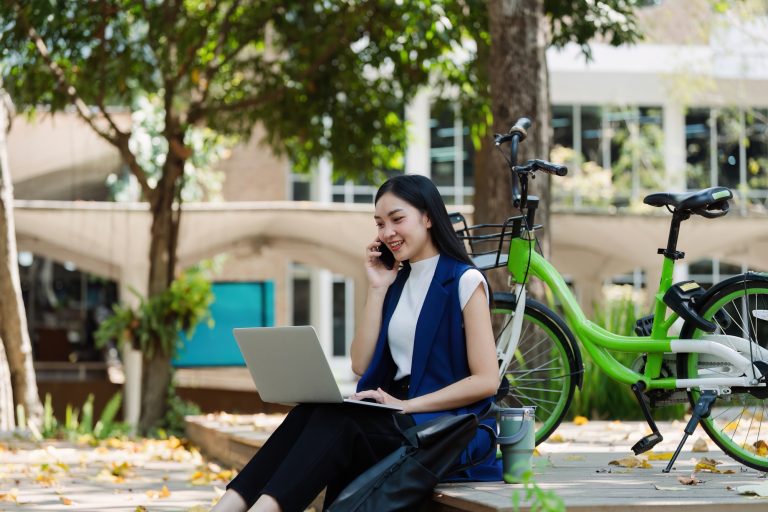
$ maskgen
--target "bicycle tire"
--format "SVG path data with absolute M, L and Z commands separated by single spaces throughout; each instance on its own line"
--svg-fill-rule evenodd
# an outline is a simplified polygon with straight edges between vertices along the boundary
M 768 400 L 755 395 L 755 393 L 768 397 L 768 391 L 748 388 L 732 388 L 730 395 L 718 397 L 713 405 L 709 417 L 701 420 L 701 425 L 711 439 L 728 455 L 742 464 L 761 471 L 768 471 Z M 768 320 L 757 319 L 750 311 L 759 310 L 768 311 L 768 278 L 746 276 L 733 278 L 703 299 L 699 312 L 705 319 L 713 321 L 718 327 L 715 333 L 747 337 L 764 348 L 768 348 Z M 680 354 L 681 364 L 679 368 L 682 378 L 696 378 L 706 363 L 699 367 L 699 354 Z M 681 332 L 681 338 L 690 339 L 701 338 L 705 333 L 687 321 Z M 700 394 L 699 390 L 689 390 L 688 395 L 691 406 L 695 406 Z
M 504 407 L 536 406 L 536 444 L 543 442 L 555 431 L 567 413 L 577 384 L 584 369 L 579 367 L 581 360 L 575 338 L 563 320 L 543 304 L 533 299 L 526 299 L 523 323 L 519 342 L 515 354 L 504 373 L 505 378 L 497 395 L 497 403 Z M 493 314 L 513 314 L 515 307 L 514 297 L 508 293 L 494 294 Z M 501 331 L 511 323 L 505 322 Z

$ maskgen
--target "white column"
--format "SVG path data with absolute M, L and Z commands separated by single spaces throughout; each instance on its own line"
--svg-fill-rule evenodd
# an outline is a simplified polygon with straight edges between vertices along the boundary
M 316 171 L 313 175 L 311 190 L 311 197 L 313 201 L 322 202 L 332 202 L 332 163 L 330 159 L 324 156 L 319 162 Z
M 665 104 L 663 108 L 664 157 L 664 161 L 666 172 L 666 188 L 670 191 L 686 191 L 686 152 L 685 129 L 685 117 L 684 110 L 680 104 L 673 102 Z
M 418 174 L 430 176 L 430 125 L 430 97 L 427 89 L 422 89 L 405 108 L 405 117 L 408 124 L 408 134 L 405 158 L 405 169 L 406 173 Z
M 333 286 L 332 275 L 330 271 L 322 269 L 313 268 L 310 275 L 310 320 L 317 332 L 321 344 L 327 356 L 331 357 L 333 350 L 333 321 L 332 296 Z
M 124 385 L 124 394 L 123 409 L 124 421 L 131 427 L 131 433 L 135 433 L 139 422 L 141 410 L 142 382 L 142 376 L 143 364 L 141 351 L 133 349 L 133 347 L 126 345 L 122 351 L 123 369 L 125 378 Z M 131 290 L 132 288 L 145 296 L 147 291 L 147 279 L 148 271 L 144 268 L 128 268 L 123 270 L 120 282 L 120 303 L 124 306 L 134 307 L 138 306 L 139 300 Z
M 332 275 L 330 271 L 313 266 L 310 275 L 310 321 L 315 328 L 326 355 L 331 356 L 333 344 Z M 312 200 L 320 202 L 332 202 L 332 164 L 329 158 L 323 158 L 319 163 L 312 184 Z

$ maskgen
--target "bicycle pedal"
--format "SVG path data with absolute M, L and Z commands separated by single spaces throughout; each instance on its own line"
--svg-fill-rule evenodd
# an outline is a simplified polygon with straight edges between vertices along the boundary
M 632 450 L 635 455 L 640 455 L 638 454 L 644 453 L 652 449 L 656 445 L 664 439 L 660 433 L 651 433 L 641 439 L 632 446 Z

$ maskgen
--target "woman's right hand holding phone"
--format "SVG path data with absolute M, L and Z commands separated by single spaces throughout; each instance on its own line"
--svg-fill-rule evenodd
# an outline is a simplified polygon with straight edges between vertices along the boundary
M 373 288 L 388 288 L 394 281 L 397 275 L 398 269 L 398 263 L 396 262 L 392 269 L 388 269 L 386 265 L 382 262 L 381 257 L 383 251 L 389 251 L 377 237 L 374 241 L 366 246 L 366 270 L 370 286 Z

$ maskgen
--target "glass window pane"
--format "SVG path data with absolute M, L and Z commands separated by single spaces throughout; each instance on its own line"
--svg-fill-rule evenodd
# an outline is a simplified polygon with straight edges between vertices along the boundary
M 433 111 L 430 123 L 430 146 L 431 176 L 436 185 L 441 185 L 454 186 L 454 163 L 455 159 L 454 138 L 454 114 L 452 108 L 444 108 L 439 111 Z
M 710 110 L 706 108 L 696 108 L 688 111 L 685 117 L 686 157 L 686 181 L 688 190 L 710 187 L 710 135 L 711 131 L 710 122 Z
M 585 106 L 581 108 L 582 151 L 585 162 L 592 161 L 604 167 L 607 166 L 602 161 L 601 155 L 602 127 L 602 109 L 599 107 L 593 107 Z
M 718 172 L 717 177 L 718 181 L 716 185 L 737 189 L 740 181 L 739 174 L 739 148 L 740 126 L 739 111 L 736 109 L 727 109 L 719 112 L 717 116 L 717 162 Z
M 662 107 L 639 107 L 639 135 L 634 156 L 634 165 L 638 174 L 636 179 L 639 186 L 639 196 L 643 196 L 650 192 L 659 191 L 665 182 L 664 143 Z
M 747 165 L 746 169 L 747 191 L 751 201 L 765 203 L 768 192 L 768 109 L 753 109 L 746 114 L 746 133 L 749 143 L 746 149 Z
M 552 106 L 552 119 L 553 137 L 552 146 L 560 146 L 570 148 L 574 148 L 573 133 L 573 106 Z
M 296 201 L 306 201 L 310 200 L 310 183 L 307 181 L 293 181 L 292 186 L 292 199 Z
M 619 203 L 625 203 L 633 195 L 633 185 L 634 153 L 637 149 L 635 141 L 637 134 L 632 132 L 637 130 L 638 122 L 638 112 L 635 108 L 623 107 L 609 109 L 605 112 L 610 130 L 610 161 L 609 166 L 613 173 L 613 184 L 615 188 L 615 195 Z
M 471 139 L 470 131 L 468 126 L 463 126 L 463 185 L 466 187 L 470 187 L 474 186 L 474 164 L 475 150 L 474 145 Z M 466 199 L 463 203 L 467 204 Z
M 294 277 L 293 282 L 293 325 L 310 325 L 310 280 L 307 278 L 300 278 Z
M 332 301 L 333 317 L 333 356 L 342 356 L 346 355 L 346 318 L 345 314 L 346 306 L 345 293 L 346 285 L 344 281 L 333 283 L 333 297 Z

